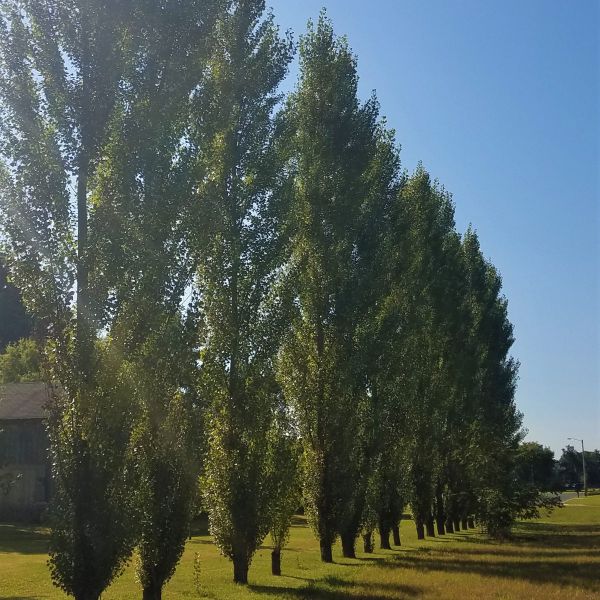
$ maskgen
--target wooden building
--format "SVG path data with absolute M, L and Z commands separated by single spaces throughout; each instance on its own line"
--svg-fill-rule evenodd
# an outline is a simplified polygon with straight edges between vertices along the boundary
M 47 506 L 51 490 L 50 467 L 48 456 L 48 438 L 45 426 L 46 411 L 45 407 L 49 399 L 48 390 L 43 382 L 6 384 L 0 387 L 0 521 L 20 520 L 35 521 L 41 519 Z

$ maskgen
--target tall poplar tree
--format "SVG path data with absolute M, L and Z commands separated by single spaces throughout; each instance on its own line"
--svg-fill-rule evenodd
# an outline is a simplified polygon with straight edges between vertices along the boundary
M 298 419 L 304 450 L 304 497 L 311 523 L 319 539 L 322 561 L 332 562 L 332 545 L 339 533 L 352 524 L 351 547 L 360 528 L 355 516 L 361 513 L 365 486 L 360 483 L 364 453 L 364 417 L 368 409 L 368 397 L 354 369 L 357 338 L 357 309 L 360 305 L 355 296 L 359 279 L 357 267 L 362 205 L 368 198 L 368 170 L 376 150 L 378 105 L 374 98 L 363 104 L 358 101 L 356 62 L 345 40 L 336 38 L 330 23 L 322 13 L 316 26 L 309 24 L 309 30 L 300 43 L 300 81 L 286 108 L 290 158 L 288 163 L 293 179 L 293 192 L 287 224 L 290 236 L 290 259 L 284 274 L 293 285 L 295 298 L 291 329 L 285 339 L 279 362 L 279 379 Z
M 467 299 L 471 314 L 469 344 L 474 360 L 474 376 L 471 381 L 470 400 L 474 408 L 475 416 L 471 424 L 468 469 L 476 497 L 478 517 L 491 535 L 500 536 L 507 534 L 521 508 L 514 470 L 516 454 L 522 437 L 521 427 L 522 415 L 517 411 L 514 401 L 518 368 L 518 363 L 509 353 L 514 341 L 512 325 L 508 319 L 506 298 L 501 294 L 501 278 L 497 271 L 482 255 L 476 233 L 469 229 L 464 237 L 462 246 L 467 274 Z
M 156 88 L 141 90 L 140 80 L 148 78 L 160 87 L 162 72 L 154 72 L 148 48 L 168 38 L 181 39 L 184 30 L 202 38 L 215 3 L 188 3 L 189 10 L 177 24 L 165 17 L 181 3 L 68 1 L 64 0 L 8 1 L 3 3 L 0 24 L 1 193 L 3 228 L 6 235 L 12 270 L 29 308 L 45 337 L 49 381 L 55 390 L 49 423 L 55 485 L 49 565 L 54 584 L 79 599 L 97 599 L 129 558 L 138 529 L 132 525 L 131 471 L 127 459 L 133 405 L 125 382 L 118 376 L 123 367 L 123 354 L 111 331 L 115 314 L 116 288 L 106 281 L 110 271 L 97 259 L 109 233 L 104 221 L 95 217 L 101 203 L 98 188 L 111 143 L 132 132 L 114 127 L 130 106 L 132 92 L 155 94 Z M 140 142 L 150 150 L 154 142 L 153 131 Z M 166 45 L 173 64 L 179 49 Z M 171 27 L 170 36 L 156 34 L 159 27 Z M 112 238 L 113 249 L 126 242 Z M 116 252 L 111 258 L 121 259 L 127 252 Z M 113 262 L 112 273 L 125 265 Z
M 409 444 L 411 491 L 410 501 L 419 538 L 424 538 L 426 528 L 428 535 L 434 535 L 433 514 L 435 487 L 441 462 L 439 441 L 441 437 L 449 393 L 448 384 L 452 337 L 449 326 L 456 297 L 452 292 L 452 253 L 457 253 L 459 248 L 458 237 L 454 229 L 453 208 L 449 195 L 432 182 L 426 171 L 420 165 L 401 190 L 400 207 L 403 237 L 397 241 L 400 257 L 397 266 L 397 282 L 391 302 L 395 302 L 404 322 L 402 329 L 401 354 L 396 364 L 398 370 L 397 393 L 401 395 L 404 414 L 405 433 Z
M 194 396 L 192 381 L 196 366 L 194 352 L 196 342 L 191 325 L 193 304 L 187 303 L 193 270 L 184 242 L 183 214 L 191 192 L 190 161 L 184 139 L 189 123 L 191 94 L 202 78 L 215 19 L 225 7 L 223 1 L 208 2 L 168 3 L 162 6 L 147 4 L 136 22 L 136 42 L 135 70 L 124 91 L 122 108 L 113 120 L 93 189 L 93 230 L 91 241 L 95 249 L 92 263 L 93 295 L 110 298 L 102 319 L 110 325 L 108 339 L 123 357 L 117 376 L 126 383 L 135 413 L 130 450 L 131 462 L 135 472 L 135 488 L 131 495 L 135 500 L 137 543 L 137 573 L 146 600 L 159 599 L 183 552 L 197 496 L 197 480 L 202 463 L 200 454 L 199 399 Z
M 0 26 L 0 89 L 2 174 L 1 184 L 3 227 L 8 239 L 12 271 L 30 311 L 49 339 L 48 354 L 52 382 L 60 384 L 51 410 L 50 433 L 56 488 L 53 501 L 50 567 L 54 584 L 80 600 L 97 599 L 129 557 L 132 545 L 123 456 L 129 416 L 101 370 L 108 356 L 96 345 L 94 314 L 89 295 L 89 184 L 96 167 L 127 64 L 127 25 L 131 20 L 126 6 L 103 2 L 3 2 Z M 119 419 L 107 418 L 111 411 L 122 412 Z
M 393 476 L 400 472 L 397 451 L 399 438 L 397 431 L 399 424 L 394 395 L 388 392 L 383 374 L 386 361 L 393 361 L 390 352 L 390 322 L 386 319 L 385 300 L 389 292 L 390 277 L 387 268 L 387 243 L 392 225 L 391 211 L 401 185 L 399 153 L 395 143 L 394 132 L 387 128 L 383 119 L 372 132 L 373 140 L 367 167 L 362 178 L 364 189 L 357 221 L 353 271 L 354 287 L 352 294 L 355 326 L 354 339 L 354 350 L 351 357 L 356 393 L 362 396 L 361 426 L 354 444 L 358 445 L 359 453 L 355 464 L 353 497 L 340 524 L 340 535 L 344 557 L 355 558 L 355 541 L 364 525 L 368 488 L 377 495 L 385 487 L 389 506 L 403 503 L 399 498 L 390 499 L 391 490 L 399 490 L 398 477 Z M 399 522 L 400 515 L 390 521 Z
M 200 364 L 197 392 L 209 402 L 207 413 L 208 456 L 201 488 L 209 515 L 210 529 L 221 552 L 233 561 L 235 583 L 246 583 L 251 559 L 271 527 L 270 505 L 274 480 L 269 453 L 276 410 L 281 401 L 272 369 L 281 329 L 280 303 L 274 284 L 281 264 L 280 183 L 281 165 L 277 158 L 277 127 L 273 116 L 280 99 L 277 89 L 286 73 L 293 52 L 290 38 L 280 36 L 271 14 L 264 16 L 264 0 L 235 0 L 217 27 L 213 41 L 213 50 L 195 107 L 190 136 L 191 151 L 196 153 L 196 187 L 190 208 L 189 246 L 192 259 L 198 266 L 195 284 L 199 294 Z

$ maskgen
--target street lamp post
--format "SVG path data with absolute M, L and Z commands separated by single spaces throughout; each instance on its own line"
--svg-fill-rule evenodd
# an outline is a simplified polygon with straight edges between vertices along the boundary
M 582 460 L 583 476 L 584 496 L 587 496 L 587 478 L 586 473 L 585 458 L 584 441 L 583 439 L 575 438 L 568 438 L 569 440 L 574 441 L 579 441 L 581 442 L 582 450 Z

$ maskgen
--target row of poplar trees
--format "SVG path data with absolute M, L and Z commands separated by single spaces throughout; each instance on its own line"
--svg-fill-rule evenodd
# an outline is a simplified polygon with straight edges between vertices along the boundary
M 498 272 L 482 255 L 475 232 L 456 233 L 451 197 L 419 166 L 411 176 L 400 169 L 399 150 L 374 98 L 359 100 L 355 57 L 324 15 L 299 40 L 299 80 L 287 98 L 278 92 L 296 50 L 290 35 L 282 35 L 261 0 L 0 0 L 0 194 L 3 242 L 13 276 L 35 321 L 45 355 L 45 376 L 53 391 L 49 423 L 55 492 L 51 512 L 50 571 L 55 584 L 78 600 L 97 600 L 137 549 L 136 567 L 145 600 L 157 599 L 179 561 L 194 513 L 206 509 L 215 543 L 233 563 L 235 582 L 246 583 L 253 555 L 271 531 L 275 574 L 294 510 L 303 505 L 319 541 L 322 561 L 332 561 L 332 544 L 341 537 L 344 556 L 353 556 L 359 535 L 369 551 L 377 530 L 383 548 L 400 543 L 398 524 L 409 503 L 420 538 L 464 525 L 474 516 L 492 533 L 506 530 L 513 517 L 512 458 L 521 422 L 513 401 L 517 365 L 508 355 L 513 339 Z

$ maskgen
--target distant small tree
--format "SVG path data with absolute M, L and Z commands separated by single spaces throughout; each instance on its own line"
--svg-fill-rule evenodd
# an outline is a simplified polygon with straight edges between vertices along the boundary
M 597 450 L 591 451 L 586 451 L 586 468 L 588 487 L 600 487 L 600 451 L 596 449 Z
M 573 445 L 567 445 L 566 448 L 563 448 L 561 456 L 558 461 L 559 476 L 563 485 L 571 485 L 581 483 L 582 479 L 582 462 L 581 453 L 576 450 Z
M 32 323 L 30 317 L 27 315 L 18 290 L 9 280 L 9 274 L 6 262 L 6 258 L 0 253 L 0 352 L 3 352 L 8 344 L 31 335 Z
M 133 381 L 139 381 L 134 393 L 139 411 L 131 440 L 132 463 L 136 469 L 136 485 L 134 493 L 137 513 L 139 517 L 138 561 L 136 567 L 137 576 L 142 586 L 144 600 L 160 600 L 164 584 L 172 577 L 183 552 L 195 506 L 197 501 L 199 466 L 195 424 L 198 419 L 198 410 L 194 411 L 185 393 L 175 388 L 172 381 L 162 377 L 154 378 L 145 370 Z M 141 364 L 133 366 L 144 369 L 144 360 Z
M 271 487 L 271 522 L 270 533 L 273 546 L 272 555 L 272 575 L 281 575 L 281 554 L 288 541 L 292 518 L 301 504 L 301 447 L 295 431 L 292 427 L 290 418 L 283 405 L 275 421 L 271 434 L 273 439 L 270 445 L 271 463 L 270 470 L 272 474 Z
M 556 489 L 558 483 L 556 475 L 554 453 L 551 449 L 536 442 L 522 442 L 519 446 L 516 457 L 516 464 L 517 476 L 524 485 L 529 485 L 534 486 L 544 491 L 548 491 Z
M 37 343 L 31 339 L 25 338 L 7 345 L 4 352 L 0 356 L 0 384 L 37 381 L 41 381 L 42 377 L 41 368 L 42 357 Z
M 363 543 L 363 551 L 366 553 L 373 553 L 374 549 L 374 532 L 377 528 L 378 524 L 378 516 L 376 511 L 377 491 L 374 485 L 374 478 L 370 476 L 365 493 L 365 504 L 362 519 L 362 527 L 360 533 Z

